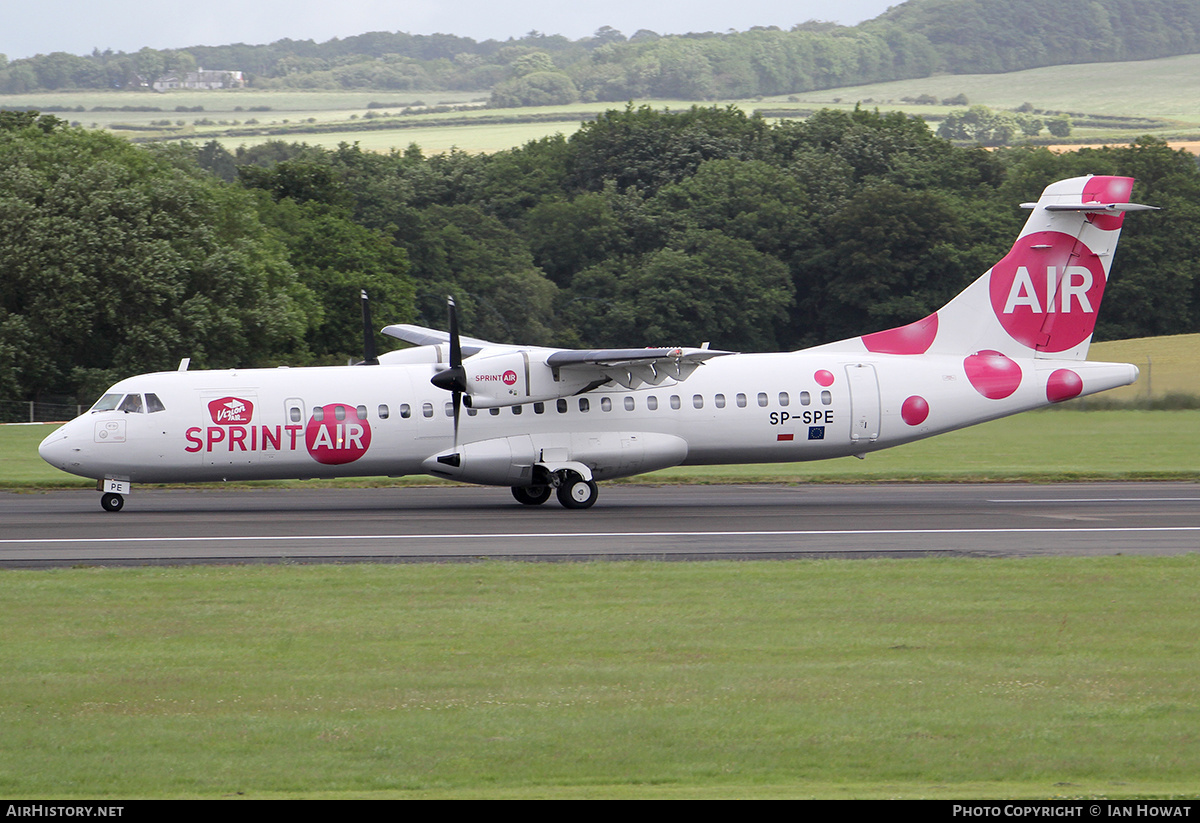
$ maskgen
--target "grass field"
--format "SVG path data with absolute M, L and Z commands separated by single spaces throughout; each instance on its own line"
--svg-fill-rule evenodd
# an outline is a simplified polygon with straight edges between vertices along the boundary
M 1088 359 L 1101 361 L 1134 363 L 1140 370 L 1139 380 L 1135 384 L 1104 393 L 1103 397 L 1121 401 L 1163 397 L 1169 394 L 1183 394 L 1200 396 L 1200 334 L 1189 334 L 1096 343 L 1090 348 Z
M 0 681 L 0 796 L 11 798 L 268 797 L 1005 798 L 1194 797 L 1199 789 L 1200 749 L 1195 746 L 1200 662 L 1194 647 L 1200 557 L 1168 558 L 540 564 L 195 568 L 4 572 Z
M 84 106 L 84 112 L 63 112 L 58 115 L 87 127 L 142 126 L 165 119 L 185 121 L 184 135 L 193 140 L 219 139 L 227 148 L 261 143 L 271 136 L 227 136 L 229 124 L 255 119 L 260 125 L 300 125 L 302 130 L 279 138 L 330 147 L 342 142 L 358 142 L 366 149 L 385 151 L 417 142 L 429 154 L 455 147 L 472 152 L 490 152 L 560 132 L 568 135 L 578 128 L 578 121 L 516 124 L 471 124 L 473 119 L 498 113 L 514 116 L 564 112 L 580 116 L 623 105 L 615 103 L 576 104 L 564 107 L 468 111 L 448 116 L 462 118 L 462 125 L 433 125 L 389 131 L 341 131 L 304 133 L 303 124 L 310 120 L 322 129 L 338 123 L 361 123 L 370 103 L 385 103 L 393 115 L 406 106 L 422 103 L 432 106 L 461 104 L 486 99 L 486 92 L 300 91 L 261 91 L 246 89 L 221 92 L 63 92 L 0 96 L 0 106 Z M 1167 122 L 1153 132 L 1165 138 L 1193 138 L 1200 133 L 1200 112 L 1194 104 L 1200 89 L 1200 54 L 1148 61 L 1051 67 L 997 75 L 949 75 L 747 100 L 709 101 L 702 104 L 737 105 L 745 109 L 776 109 L 852 108 L 857 104 L 936 117 L 944 116 L 951 107 L 906 105 L 901 98 L 929 94 L 944 99 L 966 93 L 970 103 L 1012 109 L 1027 102 L 1039 109 L 1092 114 L 1162 118 Z M 1142 131 L 1076 128 L 1072 141 L 1134 140 Z M 155 106 L 161 112 L 94 112 L 96 107 Z M 640 100 L 635 103 L 686 109 L 697 101 Z M 446 114 L 413 115 L 402 118 L 407 127 L 428 120 L 444 121 Z M 204 112 L 175 112 L 176 107 L 204 106 Z M 196 120 L 213 120 L 215 125 L 193 126 Z M 134 136 L 139 132 L 123 130 L 119 133 Z M 270 111 L 250 111 L 266 105 Z

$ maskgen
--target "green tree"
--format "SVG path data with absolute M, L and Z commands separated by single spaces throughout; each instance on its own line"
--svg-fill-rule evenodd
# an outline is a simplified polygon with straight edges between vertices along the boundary
M 198 366 L 258 365 L 302 350 L 312 304 L 310 293 L 299 284 L 282 248 L 259 222 L 252 197 L 193 168 L 188 173 L 171 157 L 137 148 L 106 134 L 58 126 L 47 131 L 40 123 L 0 130 L 0 262 L 0 347 L 15 354 L 8 388 L 30 399 L 44 393 L 71 394 L 86 399 L 120 376 L 173 367 L 180 357 L 190 356 Z
M 573 301 L 565 307 L 565 320 L 595 345 L 632 346 L 698 345 L 708 340 L 714 347 L 748 351 L 764 351 L 778 349 L 778 332 L 785 326 L 793 300 L 793 290 L 787 268 L 776 259 L 756 251 L 750 243 L 713 231 L 694 229 L 683 234 L 669 246 L 631 261 L 609 260 L 576 276 Z
M 1049 132 L 1055 137 L 1064 138 L 1070 136 L 1073 124 L 1069 115 L 1065 114 L 1061 114 L 1047 119 L 1045 125 Z
M 276 202 L 263 194 L 259 203 L 259 213 L 264 224 L 275 230 L 277 239 L 288 248 L 288 258 L 301 284 L 312 292 L 318 308 L 311 318 L 307 341 L 310 353 L 326 362 L 343 362 L 346 356 L 360 354 L 361 326 L 359 307 L 360 291 L 366 289 L 371 299 L 373 316 L 388 323 L 407 322 L 413 318 L 413 286 L 408 274 L 407 254 L 386 235 L 353 222 L 346 210 L 311 201 L 300 203 L 288 198 Z
M 498 107 L 545 106 L 570 104 L 579 100 L 579 91 L 572 79 L 565 73 L 554 71 L 539 71 L 522 75 L 512 80 L 497 84 L 493 89 L 491 97 L 491 105 Z

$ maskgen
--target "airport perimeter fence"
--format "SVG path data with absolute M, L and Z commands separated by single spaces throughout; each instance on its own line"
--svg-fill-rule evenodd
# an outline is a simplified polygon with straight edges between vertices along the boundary
M 82 413 L 84 406 L 75 404 L 52 403 L 29 401 L 8 401 L 0 400 L 0 423 L 23 423 L 60 422 L 70 420 Z

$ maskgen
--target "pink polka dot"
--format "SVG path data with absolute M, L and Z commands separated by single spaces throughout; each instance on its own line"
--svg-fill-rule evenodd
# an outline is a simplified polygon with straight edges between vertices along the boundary
M 1129 203 L 1134 178 L 1110 176 L 1096 176 L 1088 180 L 1083 189 L 1082 202 L 1121 203 Z M 1119 229 L 1123 221 L 1124 213 L 1118 212 L 1113 214 L 1097 214 L 1090 217 L 1091 222 L 1099 228 L 1105 230 Z
M 938 317 L 935 313 L 923 319 L 905 326 L 862 336 L 862 340 L 866 348 L 871 352 L 893 354 L 924 354 L 929 348 L 935 339 L 938 327 Z
M 818 370 L 814 375 L 815 380 L 820 386 L 827 387 L 833 384 L 835 377 L 829 370 Z
M 910 396 L 903 403 L 901 409 L 901 416 L 905 423 L 911 426 L 916 426 L 921 424 L 927 419 L 929 412 L 929 404 L 923 397 L 917 396 Z
M 1021 383 L 1022 373 L 1020 365 L 997 351 L 985 350 L 969 356 L 964 361 L 964 368 L 970 384 L 983 396 L 990 399 L 1003 399 L 1014 393 Z
M 1051 374 L 1047 382 L 1046 391 L 1047 399 L 1051 402 L 1061 402 L 1075 397 L 1081 394 L 1083 387 L 1083 382 L 1080 376 L 1072 370 L 1066 369 L 1058 369 Z
M 1072 236 L 1061 232 L 1041 231 L 1019 238 L 1008 254 L 993 267 L 989 276 L 989 295 L 996 317 L 1010 336 L 1027 347 L 1052 352 L 1061 352 L 1076 346 L 1092 334 L 1106 282 L 1104 269 L 1100 259 Z

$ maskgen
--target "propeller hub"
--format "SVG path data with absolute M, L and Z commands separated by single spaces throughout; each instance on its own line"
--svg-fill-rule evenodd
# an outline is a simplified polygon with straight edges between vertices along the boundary
M 467 390 L 465 369 L 461 366 L 455 366 L 436 373 L 431 379 L 431 383 L 436 387 L 447 391 L 464 392 Z

